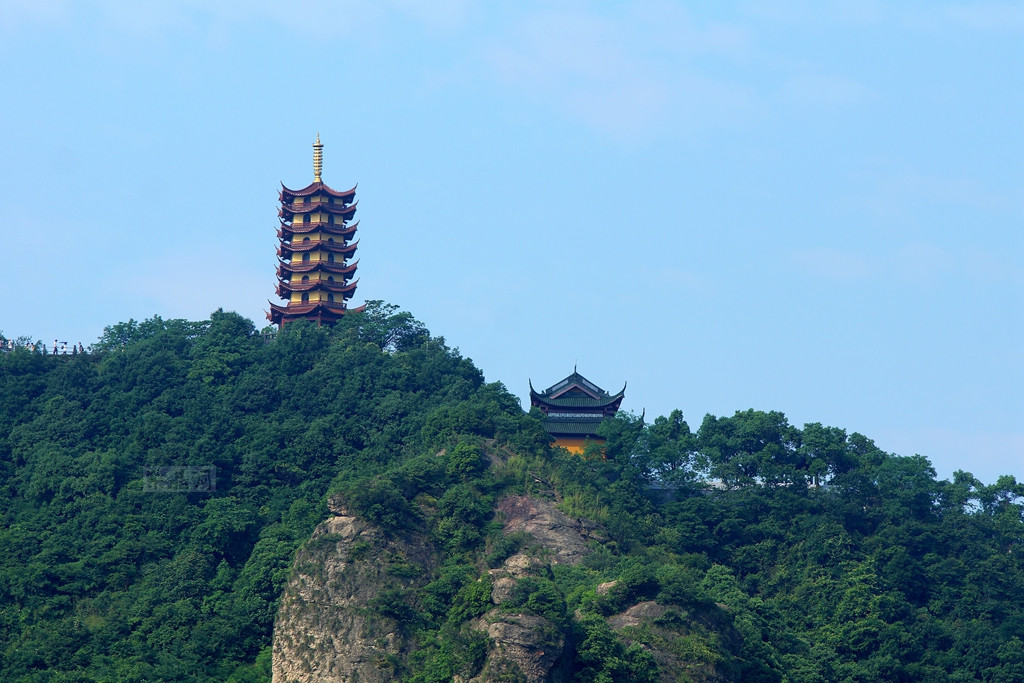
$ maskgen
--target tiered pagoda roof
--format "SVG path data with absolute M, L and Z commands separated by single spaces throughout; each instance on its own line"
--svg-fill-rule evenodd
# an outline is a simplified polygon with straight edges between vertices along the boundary
M 286 222 L 282 220 L 277 235 L 281 239 L 289 239 L 296 234 L 304 235 L 312 233 L 323 233 L 335 236 L 340 236 L 350 240 L 354 235 L 358 226 L 358 221 L 350 224 L 342 224 L 325 222 L 295 223 Z
M 302 261 L 294 262 L 279 260 L 277 274 L 279 278 L 288 279 L 285 274 L 302 273 L 308 273 L 318 271 L 334 275 L 343 275 L 347 281 L 354 275 L 358 261 L 351 264 L 347 264 L 341 261 L 327 262 Z
M 299 241 L 287 242 L 283 240 L 277 250 L 277 255 L 283 259 L 287 259 L 294 253 L 309 252 L 321 250 L 337 254 L 342 254 L 347 258 L 353 256 L 356 250 L 358 242 L 347 243 L 343 240 L 336 241 L 332 239 L 311 239 L 307 237 Z
M 322 194 L 337 199 L 342 199 L 349 203 L 354 201 L 356 186 L 346 191 L 338 191 L 331 188 L 324 183 L 315 175 L 315 179 L 313 183 L 299 190 L 292 190 L 286 187 L 282 184 L 282 189 L 279 193 L 279 200 L 283 203 L 289 203 L 293 202 L 295 198 L 303 197 L 309 197 L 318 194 Z M 314 148 L 316 148 L 317 143 L 314 143 Z
M 342 295 L 347 300 L 353 296 L 357 285 L 358 280 L 347 284 L 342 281 L 326 281 L 308 280 L 295 282 L 283 281 L 278 282 L 277 291 L 278 296 L 285 298 L 289 298 L 292 292 L 307 292 L 319 289 L 329 292 Z
M 597 427 L 605 420 L 615 415 L 624 397 L 625 387 L 616 394 L 610 394 L 577 372 L 574 367 L 574 373 L 542 392 L 537 392 L 530 381 L 530 405 L 538 408 L 545 414 L 544 427 L 555 439 L 556 445 L 575 444 L 582 440 L 604 441 L 597 434 Z M 574 446 L 569 450 L 577 450 Z
M 282 221 L 295 222 L 295 216 L 305 216 L 312 213 L 326 213 L 337 220 L 337 216 L 343 217 L 347 220 L 351 219 L 356 210 L 356 203 L 344 205 L 340 203 L 334 203 L 335 197 L 328 197 L 328 201 L 307 202 L 288 202 L 282 199 L 278 214 Z M 313 199 L 323 199 L 323 195 L 313 195 Z M 310 186 L 319 185 L 326 188 L 323 183 L 314 183 Z M 302 200 L 307 200 L 311 197 L 303 197 Z M 283 190 L 279 196 L 284 197 Z M 298 221 L 302 223 L 307 221 Z
M 277 294 L 288 301 L 284 306 L 271 303 L 267 318 L 279 326 L 299 319 L 314 320 L 319 324 L 333 324 L 348 312 L 362 311 L 364 307 L 349 309 L 346 302 L 354 295 L 358 280 L 353 280 L 358 262 L 348 262 L 356 252 L 358 241 L 351 241 L 356 232 L 357 222 L 349 223 L 356 211 L 355 187 L 345 191 L 334 190 L 321 180 L 322 146 L 318 135 L 314 146 L 314 181 L 303 189 L 293 190 L 283 185 L 278 195 L 280 200 L 278 238 Z

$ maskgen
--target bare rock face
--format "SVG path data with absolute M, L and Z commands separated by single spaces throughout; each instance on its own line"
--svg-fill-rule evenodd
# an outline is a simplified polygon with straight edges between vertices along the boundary
M 492 581 L 492 601 L 497 605 L 504 603 L 510 598 L 518 579 L 530 574 L 531 568 L 535 568 L 542 563 L 523 553 L 517 553 L 505 560 L 501 568 L 489 570 Z
M 273 683 L 307 683 L 359 681 L 363 683 L 385 682 L 396 679 L 393 663 L 405 655 L 409 645 L 397 622 L 366 608 L 383 594 L 415 588 L 429 580 L 435 562 L 431 546 L 420 537 L 395 538 L 386 535 L 381 529 L 347 514 L 338 514 L 319 525 L 306 545 L 299 552 L 276 617 L 273 646 Z
M 273 683 L 381 682 L 396 680 L 413 646 L 399 624 L 378 607 L 383 602 L 403 604 L 401 591 L 412 591 L 428 583 L 436 568 L 436 552 L 427 539 L 415 535 L 398 538 L 386 534 L 383 530 L 351 515 L 339 500 L 332 500 L 328 505 L 334 516 L 317 527 L 308 543 L 299 552 L 277 614 L 273 647 Z M 530 551 L 519 552 L 506 559 L 500 568 L 490 570 L 493 603 L 499 606 L 509 601 L 522 578 L 549 574 L 551 564 L 577 564 L 588 552 L 588 540 L 604 538 L 594 524 L 569 518 L 550 501 L 514 495 L 499 502 L 497 510 L 504 522 L 504 534 L 525 533 L 531 538 Z M 550 619 L 506 606 L 498 607 L 467 625 L 488 635 L 487 661 L 471 683 L 495 681 L 559 681 L 567 678 L 566 666 L 569 659 L 565 634 Z
M 742 640 L 723 611 L 713 610 L 697 614 L 645 600 L 607 618 L 608 624 L 627 645 L 637 643 L 652 655 L 660 671 L 660 683 L 668 683 L 683 680 L 717 683 L 739 680 L 720 653 L 694 643 L 688 636 L 696 629 L 718 633 L 727 649 L 738 649 Z
M 542 551 L 539 557 L 520 552 L 508 557 L 500 568 L 489 570 L 492 581 L 492 601 L 498 606 L 508 601 L 520 579 L 549 572 L 551 564 L 578 564 L 589 551 L 586 541 L 597 536 L 596 526 L 570 518 L 555 507 L 554 502 L 522 496 L 512 496 L 499 501 L 497 511 L 504 519 L 504 534 L 525 533 Z M 470 623 L 471 627 L 488 634 L 489 642 L 487 658 L 481 673 L 472 679 L 471 683 L 485 683 L 491 681 L 523 681 L 535 683 L 560 679 L 558 668 L 566 646 L 565 636 L 555 624 L 544 617 L 523 612 L 495 609 Z
M 653 646 L 649 643 L 644 645 L 645 649 L 652 654 L 661 671 L 660 682 L 667 683 L 678 680 L 692 680 L 705 681 L 717 679 L 706 677 L 707 671 L 698 671 L 677 655 L 669 645 L 678 635 L 656 627 L 653 622 L 667 613 L 669 609 L 652 601 L 645 601 L 632 606 L 623 612 L 609 617 L 607 620 L 612 629 L 619 633 L 626 643 L 631 643 L 630 630 L 643 626 L 657 634 L 657 644 Z
M 668 608 L 652 601 L 645 601 L 632 606 L 622 613 L 609 617 L 608 622 L 612 629 L 616 630 L 620 630 L 627 627 L 635 627 L 663 616 L 668 610 Z
M 541 546 L 552 553 L 550 564 L 578 564 L 588 552 L 587 541 L 593 538 L 599 540 L 605 538 L 598 531 L 597 526 L 584 520 L 574 520 L 556 508 L 554 502 L 523 496 L 510 496 L 500 501 L 496 510 L 503 516 L 506 534 L 523 532 L 529 535 Z
M 496 609 L 472 622 L 472 628 L 486 632 L 491 643 L 485 665 L 480 675 L 473 678 L 471 683 L 483 683 L 491 681 L 524 681 L 528 683 L 539 683 L 550 680 L 550 674 L 563 652 L 565 641 L 561 631 L 549 620 L 539 616 L 517 612 L 502 612 Z

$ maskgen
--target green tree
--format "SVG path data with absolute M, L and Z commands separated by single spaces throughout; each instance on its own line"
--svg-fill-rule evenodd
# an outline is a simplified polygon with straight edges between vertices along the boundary
M 642 447 L 646 452 L 646 464 L 654 478 L 674 487 L 685 487 L 694 483 L 702 467 L 702 463 L 698 455 L 695 436 L 691 432 L 680 410 L 674 410 L 668 417 L 660 416 L 645 430 L 645 442 Z

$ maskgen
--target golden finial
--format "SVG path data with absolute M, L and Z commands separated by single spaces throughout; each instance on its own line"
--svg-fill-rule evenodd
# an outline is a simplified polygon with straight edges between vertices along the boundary
M 320 141 L 319 137 L 319 133 L 317 133 L 316 140 L 313 146 L 314 151 L 313 156 L 314 182 L 321 182 L 322 165 L 323 155 L 323 145 Z

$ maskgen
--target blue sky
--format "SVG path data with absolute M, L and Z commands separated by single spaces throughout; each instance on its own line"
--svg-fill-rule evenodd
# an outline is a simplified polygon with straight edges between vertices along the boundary
M 929 456 L 943 478 L 962 468 L 989 482 L 1005 472 L 1024 479 L 1024 8 L 1020 3 L 742 2 L 735 3 L 387 1 L 7 0 L 0 4 L 0 161 L 8 285 L 0 296 L 0 331 L 90 344 L 108 324 L 154 315 L 202 319 L 218 307 L 238 311 L 260 325 L 274 286 L 277 183 L 296 188 L 311 182 L 311 143 L 318 130 L 325 145 L 324 181 L 341 190 L 358 183 L 360 280 L 356 301 L 382 298 L 406 308 L 519 396 L 564 377 L 574 366 L 610 391 L 629 381 L 624 408 L 654 416 L 680 407 L 694 428 L 704 416 L 752 408 L 784 411 L 794 425 L 818 422 L 864 433 L 889 452 Z

